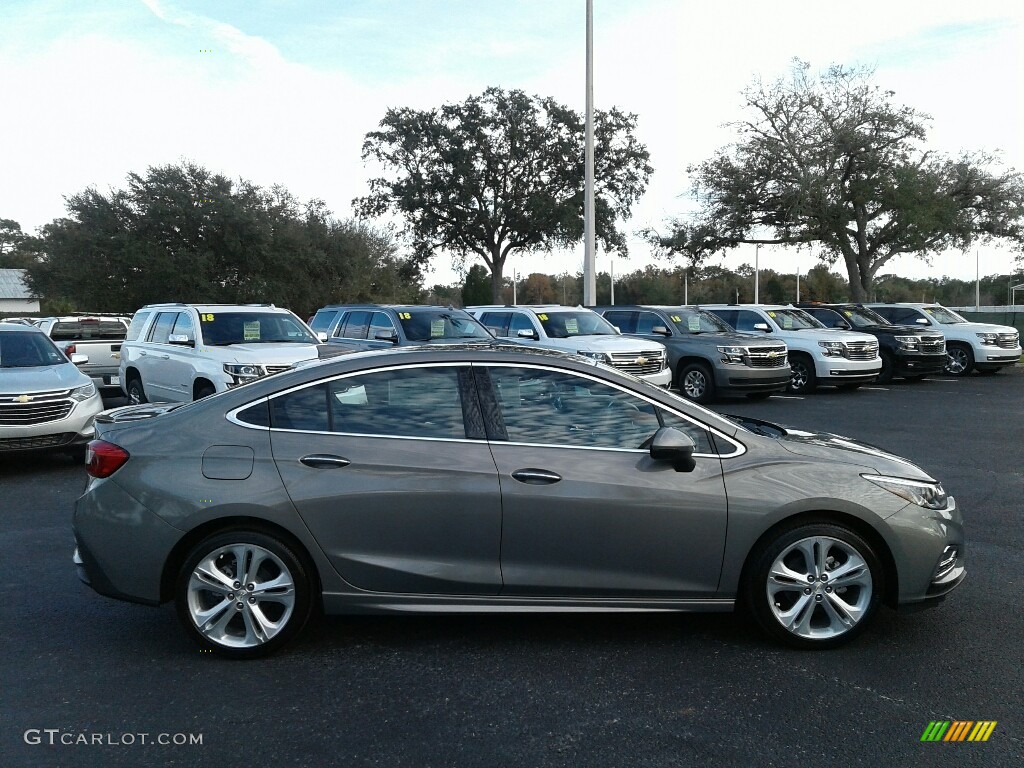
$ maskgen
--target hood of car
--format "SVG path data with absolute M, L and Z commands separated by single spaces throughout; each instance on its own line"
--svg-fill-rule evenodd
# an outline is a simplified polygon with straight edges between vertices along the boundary
M 973 322 L 965 322 L 946 325 L 938 324 L 933 327 L 940 331 L 951 328 L 982 333 L 1019 334 L 1018 328 L 1002 325 Z
M 283 364 L 290 365 L 299 361 L 315 359 L 319 357 L 318 343 L 258 342 L 225 345 L 221 347 L 216 347 L 224 356 L 225 362 L 228 357 L 233 357 L 233 362 L 243 364 L 247 363 L 256 364 Z
M 644 340 L 633 337 L 610 335 L 584 335 L 561 339 L 552 339 L 564 348 L 572 347 L 574 351 L 627 353 L 632 352 L 638 354 L 643 351 L 657 349 L 662 350 L 665 346 L 658 341 Z
M 873 469 L 880 474 L 931 481 L 935 480 L 920 468 L 908 460 L 872 445 L 833 433 L 808 431 L 742 416 L 728 416 L 732 420 L 756 434 L 776 439 L 781 447 L 791 453 L 802 456 L 843 462 Z
M 795 338 L 804 338 L 822 341 L 832 341 L 849 342 L 853 341 L 876 342 L 875 336 L 859 331 L 840 330 L 825 328 L 811 328 L 807 329 L 783 329 L 773 334 L 780 337 L 791 335 Z
M 17 395 L 38 392 L 73 388 L 89 384 L 91 380 L 70 362 L 58 365 L 20 368 L 0 368 L 0 394 L 13 394 Z
M 723 332 L 719 333 L 709 333 L 691 334 L 685 338 L 690 341 L 704 339 L 719 344 L 726 345 L 726 344 L 751 348 L 766 347 L 777 347 L 784 342 L 772 339 L 770 335 L 757 335 L 749 333 L 731 332 Z

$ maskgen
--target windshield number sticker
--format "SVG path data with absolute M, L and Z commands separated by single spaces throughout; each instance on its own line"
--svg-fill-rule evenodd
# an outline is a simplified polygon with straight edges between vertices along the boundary
M 404 320 L 410 320 L 412 316 L 411 317 L 411 313 L 407 312 L 399 312 L 398 315 L 399 319 Z
M 776 313 L 772 311 L 768 311 L 767 313 L 769 317 L 773 318 L 773 320 L 776 316 Z
M 541 313 L 542 314 L 538 314 L 538 318 L 542 321 L 547 321 L 549 317 L 545 314 Z
M 256 321 L 245 322 L 243 325 L 243 341 L 258 341 L 260 338 L 260 321 L 256 320 Z
M 201 322 L 213 322 L 215 318 L 215 315 L 211 313 L 205 313 L 200 315 Z
M 682 320 L 681 316 L 677 315 L 671 315 L 670 318 L 673 322 L 678 323 L 682 321 Z
M 852 318 L 853 316 L 853 312 L 849 310 L 844 310 L 843 314 L 848 318 Z

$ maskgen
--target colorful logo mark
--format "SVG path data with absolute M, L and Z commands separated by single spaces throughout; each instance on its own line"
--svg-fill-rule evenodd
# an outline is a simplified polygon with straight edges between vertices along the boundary
M 921 741 L 926 742 L 951 741 L 955 742 L 970 741 L 988 741 L 998 721 L 931 721 L 922 734 Z

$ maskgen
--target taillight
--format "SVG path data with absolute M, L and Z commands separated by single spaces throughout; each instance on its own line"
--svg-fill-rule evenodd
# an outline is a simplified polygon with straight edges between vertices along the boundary
M 93 440 L 88 443 L 85 460 L 87 473 L 96 478 L 105 478 L 111 475 L 125 463 L 130 457 L 129 453 L 118 445 L 102 440 Z
M 65 347 L 65 353 L 70 356 L 71 354 L 75 354 L 77 352 L 75 344 L 70 344 Z

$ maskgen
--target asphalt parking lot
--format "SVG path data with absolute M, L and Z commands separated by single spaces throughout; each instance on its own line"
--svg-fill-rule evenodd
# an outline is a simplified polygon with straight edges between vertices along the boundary
M 1024 621 L 1019 592 L 1024 581 L 1024 446 L 1024 367 L 994 376 L 931 380 L 752 402 L 737 400 L 716 405 L 717 410 L 848 435 L 907 457 L 940 479 L 965 513 L 968 538 L 968 580 L 939 607 L 910 615 L 883 610 L 865 634 L 848 647 L 828 652 L 795 652 L 768 643 L 741 617 L 730 615 L 459 616 L 343 617 L 318 621 L 285 653 L 257 662 L 228 662 L 198 651 L 181 629 L 171 606 L 156 609 L 105 600 L 77 581 L 72 564 L 71 508 L 84 483 L 83 468 L 62 457 L 0 458 L 0 572 L 6 592 L 0 625 L 0 766 L 291 766 L 856 766 L 1018 766 L 1024 763 Z M 999 723 L 985 743 L 921 743 L 922 732 L 934 720 L 993 720 Z

